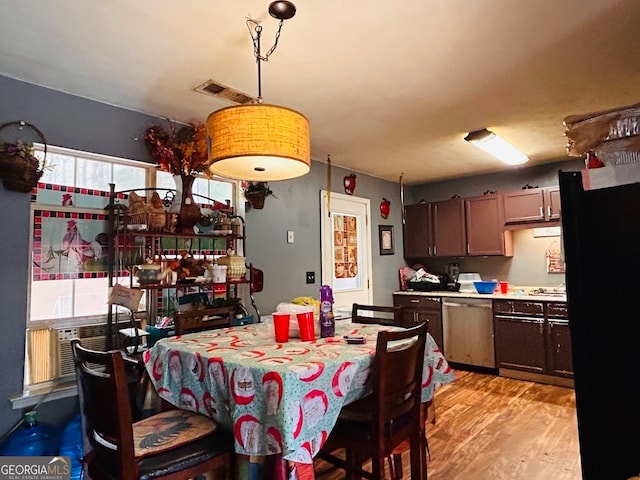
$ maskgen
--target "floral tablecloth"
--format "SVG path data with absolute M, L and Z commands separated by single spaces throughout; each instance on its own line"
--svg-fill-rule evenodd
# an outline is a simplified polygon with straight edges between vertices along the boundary
M 150 377 L 160 397 L 180 408 L 208 415 L 235 435 L 235 452 L 246 455 L 263 455 L 282 454 L 285 460 L 310 465 L 335 423 L 341 408 L 368 393 L 367 379 L 375 352 L 377 332 L 395 327 L 336 322 L 336 337 L 320 338 L 313 342 L 291 339 L 286 343 L 275 343 L 272 329 L 266 323 L 214 330 L 161 339 L 143 357 Z M 432 337 L 428 335 L 425 356 L 422 401 L 429 401 L 439 385 L 451 382 L 455 377 Z M 363 345 L 346 344 L 342 335 L 364 335 L 368 341 Z

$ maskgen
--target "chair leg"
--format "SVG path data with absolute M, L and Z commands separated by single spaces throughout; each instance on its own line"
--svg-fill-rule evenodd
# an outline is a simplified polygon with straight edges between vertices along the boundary
M 359 457 L 356 453 L 353 452 L 348 449 L 345 449 L 345 459 L 348 466 L 348 470 L 346 473 L 346 478 L 349 480 L 360 480 L 362 479 L 361 475 L 357 473 L 358 469 L 361 469 L 363 461 Z
M 421 432 L 419 435 L 411 438 L 410 445 L 410 464 L 411 468 L 410 473 L 410 478 L 413 480 L 426 480 L 426 462 L 424 446 L 421 437 Z
M 374 479 L 384 479 L 385 463 L 385 456 L 376 455 L 372 460 L 372 471 Z

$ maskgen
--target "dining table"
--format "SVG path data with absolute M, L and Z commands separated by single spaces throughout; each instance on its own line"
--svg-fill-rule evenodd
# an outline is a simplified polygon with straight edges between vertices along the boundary
M 237 463 L 236 478 L 259 479 L 264 458 L 277 458 L 275 470 L 266 476 L 277 479 L 302 480 L 314 479 L 313 460 L 334 426 L 342 407 L 371 393 L 369 375 L 375 356 L 377 334 L 381 331 L 398 329 L 402 327 L 352 323 L 347 320 L 336 322 L 335 336 L 308 341 L 292 338 L 282 344 L 275 341 L 273 324 L 269 322 L 210 330 L 161 339 L 142 355 L 147 373 L 159 397 L 176 407 L 209 416 L 222 427 L 233 433 Z M 422 403 L 430 402 L 437 387 L 454 381 L 454 374 L 433 338 L 427 333 L 423 372 Z M 346 336 L 365 338 L 362 344 L 346 343 Z

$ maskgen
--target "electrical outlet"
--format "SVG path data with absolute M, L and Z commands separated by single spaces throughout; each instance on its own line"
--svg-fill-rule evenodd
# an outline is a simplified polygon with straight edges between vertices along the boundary
M 292 244 L 294 243 L 294 231 L 292 230 L 288 230 L 287 233 L 287 243 Z
M 306 283 L 309 284 L 314 284 L 315 282 L 315 272 L 306 272 Z

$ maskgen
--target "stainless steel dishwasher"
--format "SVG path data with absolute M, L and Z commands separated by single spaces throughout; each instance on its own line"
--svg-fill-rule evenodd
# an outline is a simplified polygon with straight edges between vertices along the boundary
M 451 298 L 443 297 L 442 309 L 443 313 L 442 322 L 445 359 L 450 362 L 481 367 L 496 368 L 495 356 L 492 301 L 488 299 L 464 298 Z

